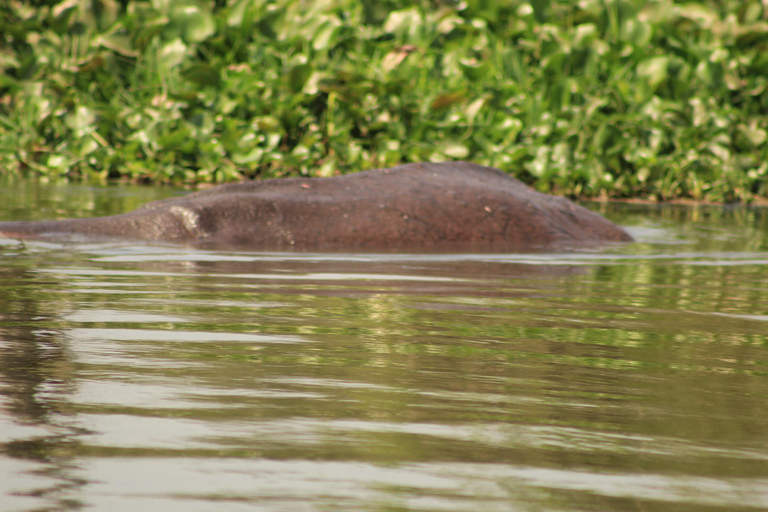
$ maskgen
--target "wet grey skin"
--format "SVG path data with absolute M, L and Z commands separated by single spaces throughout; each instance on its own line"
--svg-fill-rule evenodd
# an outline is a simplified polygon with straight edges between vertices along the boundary
M 566 199 L 537 192 L 499 170 L 465 162 L 411 164 L 328 178 L 282 178 L 223 185 L 182 197 L 155 201 L 129 213 L 105 217 L 28 222 L 0 222 L 0 236 L 19 239 L 80 240 L 124 239 L 166 242 L 197 246 L 277 251 L 323 251 L 520 252 L 538 250 L 565 250 L 580 246 L 631 241 L 631 237 L 621 228 L 597 214 Z

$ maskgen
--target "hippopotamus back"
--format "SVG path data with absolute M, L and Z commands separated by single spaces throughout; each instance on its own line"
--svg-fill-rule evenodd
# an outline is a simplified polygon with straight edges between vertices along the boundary
M 109 217 L 57 221 L 0 223 L 0 234 L 18 238 L 70 235 L 179 242 L 199 245 L 274 250 L 426 251 L 433 252 L 491 251 L 496 252 L 570 247 L 579 245 L 632 240 L 625 231 L 598 215 L 566 199 L 537 192 L 499 170 L 465 162 L 407 164 L 389 169 L 379 169 L 330 178 L 283 178 L 223 185 L 182 197 L 152 202 L 133 212 Z

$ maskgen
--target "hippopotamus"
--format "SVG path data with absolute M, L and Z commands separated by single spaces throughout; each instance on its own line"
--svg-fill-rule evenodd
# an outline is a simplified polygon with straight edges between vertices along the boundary
M 0 222 L 0 236 L 22 239 L 124 239 L 178 243 L 203 247 L 238 248 L 268 251 L 330 251 L 515 252 L 572 248 L 578 246 L 631 241 L 631 237 L 621 228 L 597 214 L 564 198 L 540 193 L 497 169 L 466 162 L 409 164 L 387 169 L 377 169 L 327 178 L 281 178 L 226 184 L 180 197 L 155 201 L 128 213 L 104 217 L 28 222 Z

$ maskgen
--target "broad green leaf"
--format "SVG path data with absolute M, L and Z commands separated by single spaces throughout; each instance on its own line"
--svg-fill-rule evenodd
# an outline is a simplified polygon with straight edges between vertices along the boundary
M 758 127 L 756 123 L 752 121 L 751 125 L 741 124 L 737 127 L 743 136 L 755 147 L 763 145 L 768 139 L 768 131 Z
M 98 26 L 102 31 L 113 25 L 118 19 L 120 8 L 117 1 L 113 0 L 92 0 L 91 7 L 98 24 Z
M 484 97 L 476 100 L 470 103 L 464 110 L 465 116 L 469 122 L 473 122 L 483 107 L 487 99 L 488 98 Z
M 543 145 L 536 148 L 535 156 L 533 160 L 524 164 L 525 168 L 532 176 L 540 178 L 544 176 L 549 167 L 550 154 L 551 150 L 550 146 Z
M 91 154 L 99 149 L 99 145 L 95 139 L 91 136 L 83 138 L 76 147 L 75 152 L 79 157 L 83 157 Z
M 575 32 L 573 43 L 574 48 L 581 49 L 590 45 L 599 35 L 598 27 L 593 23 L 585 23 L 577 26 Z
M 341 21 L 335 16 L 326 16 L 322 22 L 316 30 L 312 39 L 312 45 L 315 50 L 321 50 L 329 48 L 335 40 L 335 37 L 341 26 Z
M 529 2 L 532 7 L 536 18 L 541 24 L 547 21 L 547 19 L 550 7 L 550 0 L 532 0 Z
M 105 58 L 100 54 L 96 54 L 86 61 L 80 64 L 77 69 L 78 73 L 89 73 L 94 72 L 100 69 L 104 66 L 105 62 Z
M 722 162 L 728 161 L 731 157 L 731 151 L 726 147 L 720 144 L 714 143 L 712 144 L 708 144 L 706 147 L 707 150 L 714 155 Z
M 65 155 L 57 154 L 52 154 L 48 156 L 45 165 L 50 168 L 57 169 L 64 169 L 69 167 L 69 161 Z
M 229 9 L 227 19 L 227 24 L 230 26 L 240 26 L 245 20 L 249 19 L 247 14 L 255 15 L 262 7 L 266 3 L 265 0 L 235 0 L 237 1 L 227 3 Z
M 747 50 L 760 41 L 765 41 L 768 37 L 768 23 L 761 21 L 757 21 L 753 23 L 739 27 L 738 32 L 737 44 L 742 49 Z
M 190 66 L 182 71 L 181 76 L 187 80 L 202 85 L 208 85 L 215 86 L 220 84 L 221 78 L 219 70 L 208 64 L 201 64 L 203 63 Z
M 443 34 L 447 34 L 453 31 L 457 27 L 461 26 L 464 22 L 463 18 L 456 16 L 450 16 L 440 20 L 436 28 L 437 32 Z
M 464 100 L 467 94 L 466 90 L 457 91 L 443 94 L 434 99 L 431 104 L 430 109 L 434 111 L 444 109 L 449 107 Z
M 51 28 L 59 34 L 65 34 L 70 28 L 73 23 L 73 19 L 75 19 L 79 9 L 79 0 L 66 0 L 56 5 L 55 5 L 51 11 L 53 18 L 51 21 Z
M 402 46 L 386 54 L 379 66 L 382 70 L 388 73 L 392 71 L 402 64 L 413 51 L 416 48 L 412 46 Z
M 459 63 L 466 77 L 473 81 L 481 80 L 485 75 L 488 68 L 485 63 L 474 58 L 472 59 L 460 59 Z
M 401 39 L 404 39 L 409 42 L 417 42 L 422 32 L 424 23 L 424 19 L 420 11 L 416 7 L 412 8 L 401 10 L 391 12 L 384 24 L 384 32 L 392 34 Z
M 338 166 L 334 158 L 330 158 L 322 163 L 315 171 L 314 175 L 318 177 L 329 177 L 333 176 L 336 172 Z
M 260 131 L 265 132 L 275 132 L 282 131 L 282 124 L 279 119 L 273 116 L 266 115 L 258 117 L 253 120 L 254 123 Z
M 134 37 L 134 42 L 137 48 L 144 49 L 150 42 L 153 39 L 164 30 L 168 23 L 168 19 L 165 17 L 157 17 L 150 20 L 145 21 L 137 30 Z
M 73 112 L 71 112 L 65 116 L 65 125 L 72 130 L 73 134 L 76 138 L 80 138 L 93 129 L 93 125 L 96 119 L 96 117 L 92 110 L 84 106 L 77 106 Z
M 455 141 L 447 141 L 449 142 L 444 142 L 439 145 L 439 150 L 442 154 L 452 158 L 461 159 L 466 158 L 470 153 L 469 149 L 465 144 Z
M 704 29 L 712 29 L 714 25 L 718 20 L 719 16 L 713 9 L 702 3 L 689 3 L 677 6 L 676 11 L 678 15 L 694 21 Z
M 620 36 L 622 40 L 639 47 L 644 47 L 649 44 L 650 41 L 653 34 L 653 29 L 650 24 L 633 18 L 626 20 L 622 27 Z
M 194 145 L 194 141 L 191 136 L 193 132 L 186 126 L 183 125 L 174 130 L 169 131 L 158 137 L 157 141 L 160 147 L 167 150 L 169 149 L 186 151 L 191 149 Z
M 121 55 L 129 57 L 137 57 L 140 53 L 135 49 L 133 48 L 130 38 L 120 35 L 113 34 L 106 36 L 101 36 L 96 39 L 98 44 Z
M 300 92 L 304 87 L 313 70 L 311 65 L 303 62 L 292 66 L 288 73 L 288 78 L 292 92 Z
M 246 153 L 236 153 L 232 155 L 232 160 L 237 164 L 243 165 L 258 162 L 263 158 L 264 154 L 264 149 L 257 147 Z
M 313 71 L 309 76 L 307 80 L 303 89 L 304 93 L 311 95 L 317 94 L 325 82 L 327 82 L 331 76 L 328 72 Z
M 649 84 L 655 87 L 667 78 L 668 72 L 669 58 L 665 56 L 661 56 L 648 59 L 642 62 L 638 66 L 637 71 L 637 75 L 647 80 Z
M 186 43 L 197 43 L 206 40 L 215 33 L 216 25 L 215 21 L 211 13 L 207 10 L 197 5 L 179 5 L 173 7 L 169 13 L 169 24 L 165 31 L 168 38 L 181 37 Z
M 175 0 L 151 0 L 151 5 L 157 10 L 164 13 L 168 12 L 174 4 Z
M 14 55 L 12 51 L 0 50 L 0 70 L 4 70 L 10 68 L 14 68 L 19 67 L 20 64 L 18 58 Z
M 572 159 L 571 158 L 572 151 L 568 143 L 564 142 L 560 142 L 555 145 L 553 149 L 551 158 L 552 162 L 559 166 L 567 168 L 570 164 Z
M 163 45 L 158 52 L 158 63 L 161 68 L 168 69 L 180 65 L 186 57 L 187 51 L 187 47 L 181 39 L 177 38 Z

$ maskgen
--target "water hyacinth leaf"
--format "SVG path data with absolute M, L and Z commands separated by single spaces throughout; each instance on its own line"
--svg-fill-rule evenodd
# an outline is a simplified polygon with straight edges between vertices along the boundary
M 170 109 L 174 108 L 174 101 L 179 101 L 189 103 L 191 104 L 197 101 L 200 97 L 197 91 L 191 90 L 178 90 L 168 94 L 168 98 L 156 97 L 154 101 L 160 101 L 159 105 L 163 105 L 163 108 Z
M 168 38 L 181 37 L 186 43 L 198 43 L 207 39 L 215 33 L 216 23 L 211 13 L 207 10 L 198 5 L 179 5 L 174 7 L 170 10 L 169 17 L 169 23 L 165 30 Z
M 267 132 L 278 132 L 282 130 L 282 125 L 279 119 L 273 116 L 262 116 L 255 118 L 253 123 L 260 131 Z
M 637 75 L 645 79 L 653 87 L 657 86 L 668 77 L 669 57 L 663 56 L 658 56 L 646 60 L 640 63 L 637 68 Z
M 173 4 L 175 0 L 149 0 L 153 8 L 161 12 L 167 13 Z
M 99 145 L 97 141 L 92 137 L 88 137 L 83 139 L 76 145 L 75 152 L 78 156 L 83 157 L 88 155 L 94 152 L 99 149 Z
M 401 10 L 391 12 L 384 23 L 384 31 L 394 35 L 399 39 L 414 43 L 419 39 L 423 29 L 424 19 L 420 11 L 416 7 L 412 8 Z
M 271 150 L 276 149 L 280 142 L 282 138 L 279 133 L 268 133 L 266 143 L 266 149 Z
M 403 45 L 385 55 L 379 67 L 388 73 L 397 68 L 411 53 L 417 49 L 417 48 L 411 45 Z
M 184 60 L 187 54 L 187 47 L 181 39 L 177 38 L 163 45 L 158 52 L 158 63 L 161 68 L 168 69 L 180 65 Z
M 764 8 L 761 1 L 757 0 L 746 0 L 743 5 L 741 12 L 742 13 L 741 18 L 744 24 L 751 24 L 759 20 L 759 19 L 763 14 Z
M 648 23 L 635 19 L 630 18 L 626 20 L 622 27 L 620 38 L 625 41 L 639 47 L 643 47 L 649 44 L 653 34 L 652 26 Z
M 433 162 L 437 163 L 451 160 L 451 157 L 447 156 L 438 150 L 433 152 L 429 154 L 426 158 L 429 162 Z M 382 161 L 382 166 L 387 166 L 387 160 Z
M 218 86 L 222 80 L 218 69 L 208 64 L 196 64 L 186 68 L 181 72 L 181 76 L 185 79 L 199 85 L 203 85 Z
M 542 59 L 541 64 L 543 68 L 547 70 L 555 73 L 559 73 L 562 68 L 564 63 L 571 57 L 563 51 L 559 46 L 557 50 L 547 55 Z
M 232 155 L 232 161 L 237 164 L 242 165 L 257 163 L 261 161 L 265 153 L 264 149 L 257 147 L 248 152 L 244 153 L 236 153 Z
M 542 23 L 546 22 L 550 6 L 550 0 L 531 0 L 529 4 L 533 7 L 534 14 L 538 22 Z
M 325 16 L 323 20 L 317 28 L 312 39 L 312 45 L 315 50 L 323 50 L 329 48 L 332 42 L 335 42 L 335 37 L 341 26 L 341 21 L 335 16 Z
M 455 141 L 448 141 L 441 143 L 438 147 L 441 154 L 452 158 L 459 159 L 463 159 L 468 157 L 470 153 L 469 148 L 465 144 Z
M 464 109 L 464 113 L 467 120 L 471 122 L 475 119 L 483 107 L 487 99 L 488 98 L 484 97 L 473 101 Z
M 539 178 L 543 178 L 547 171 L 548 171 L 550 158 L 551 148 L 545 145 L 543 145 L 536 148 L 534 159 L 524 164 L 525 169 L 533 176 Z
M 318 169 L 315 169 L 314 176 L 319 177 L 330 177 L 334 175 L 338 166 L 335 159 L 331 158 L 321 163 Z
M 87 73 L 94 72 L 98 70 L 103 67 L 105 63 L 105 57 L 101 54 L 97 54 L 92 57 L 80 63 L 77 69 L 77 73 Z
M 199 109 L 196 113 L 188 118 L 188 125 L 196 138 L 202 144 L 204 144 L 209 153 L 211 152 L 215 153 L 218 149 L 218 140 L 212 136 L 215 126 L 213 118 L 210 112 L 206 110 Z
M 48 168 L 63 170 L 69 167 L 69 161 L 64 155 L 58 154 L 50 154 L 47 158 L 45 164 Z
M 707 61 L 701 61 L 696 68 L 695 74 L 703 83 L 713 89 L 719 89 L 723 83 L 725 74 L 722 65 L 719 63 L 714 63 Z
M 56 5 L 55 5 L 51 11 L 53 17 L 51 26 L 55 32 L 61 35 L 65 33 L 69 28 L 71 26 L 72 20 L 78 12 L 79 4 L 79 0 L 66 0 Z
M 740 124 L 738 128 L 740 132 L 751 144 L 753 146 L 757 147 L 763 145 L 768 139 L 768 131 L 758 127 L 756 123 L 752 122 L 750 125 Z
M 99 36 L 95 42 L 100 45 L 121 55 L 128 57 L 137 57 L 139 53 L 133 46 L 130 38 L 123 35 L 115 34 L 110 34 L 112 35 Z
M 266 2 L 263 0 L 237 0 L 234 2 L 228 2 L 229 9 L 227 19 L 227 24 L 232 27 L 241 26 L 245 21 L 249 19 L 249 15 L 254 16 Z
M 91 3 L 91 7 L 94 15 L 97 21 L 98 26 L 101 30 L 105 30 L 116 22 L 118 18 L 120 7 L 115 0 L 93 0 Z
M 144 49 L 157 35 L 161 33 L 168 23 L 168 19 L 164 17 L 157 17 L 153 19 L 144 21 L 140 27 L 138 28 L 134 37 L 134 43 L 137 48 Z
M 93 126 L 96 119 L 95 114 L 87 107 L 83 106 L 79 106 L 72 112 L 68 113 L 65 117 L 65 123 L 67 127 L 71 129 L 75 137 L 80 138 L 93 129 Z
M 593 23 L 585 23 L 577 26 L 574 36 L 573 43 L 574 48 L 579 49 L 583 49 L 591 45 L 593 41 L 599 37 L 598 27 Z
M 462 26 L 466 22 L 463 18 L 456 16 L 449 16 L 442 19 L 438 24 L 436 28 L 437 32 L 443 34 L 448 34 L 458 27 Z
M 714 143 L 707 145 L 706 149 L 712 154 L 716 157 L 722 162 L 727 162 L 731 157 L 731 153 L 729 149 L 721 144 Z
M 312 71 L 307 80 L 303 89 L 304 94 L 315 95 L 322 89 L 327 88 L 327 85 L 332 79 L 330 74 L 326 72 Z
M 10 68 L 18 68 L 20 64 L 19 65 L 19 60 L 11 50 L 0 49 L 0 70 L 4 70 Z
M 768 23 L 764 22 L 755 22 L 748 25 L 740 27 L 738 32 L 737 43 L 739 47 L 744 48 L 754 44 L 768 40 Z
M 560 142 L 555 145 L 553 149 L 551 158 L 552 162 L 561 167 L 566 169 L 570 168 L 571 163 L 572 159 L 572 152 L 570 146 L 567 142 Z
M 312 66 L 303 62 L 291 67 L 288 76 L 289 83 L 293 92 L 298 92 L 303 89 L 312 71 Z
M 676 13 L 680 16 L 691 20 L 697 23 L 702 29 L 711 30 L 715 23 L 719 21 L 719 15 L 712 9 L 704 4 L 691 2 L 685 4 L 676 6 Z
M 460 59 L 459 63 L 465 75 L 468 79 L 473 81 L 482 79 L 486 73 L 488 68 L 484 63 L 473 58 L 469 59 Z
M 447 108 L 451 106 L 464 100 L 467 94 L 467 90 L 461 90 L 453 92 L 442 94 L 433 100 L 430 106 L 431 110 L 435 111 Z
M 513 117 L 507 117 L 499 126 L 499 128 L 502 133 L 504 133 L 504 138 L 509 144 L 515 141 L 523 128 L 523 123 L 520 119 Z
M 182 126 L 172 131 L 166 133 L 157 138 L 158 144 L 163 148 L 167 150 L 169 149 L 185 151 L 191 150 L 195 143 L 192 137 L 192 130 L 183 124 Z
M 0 73 L 0 87 L 6 89 L 8 93 L 13 94 L 19 92 L 22 88 L 19 83 L 11 77 L 4 73 Z

